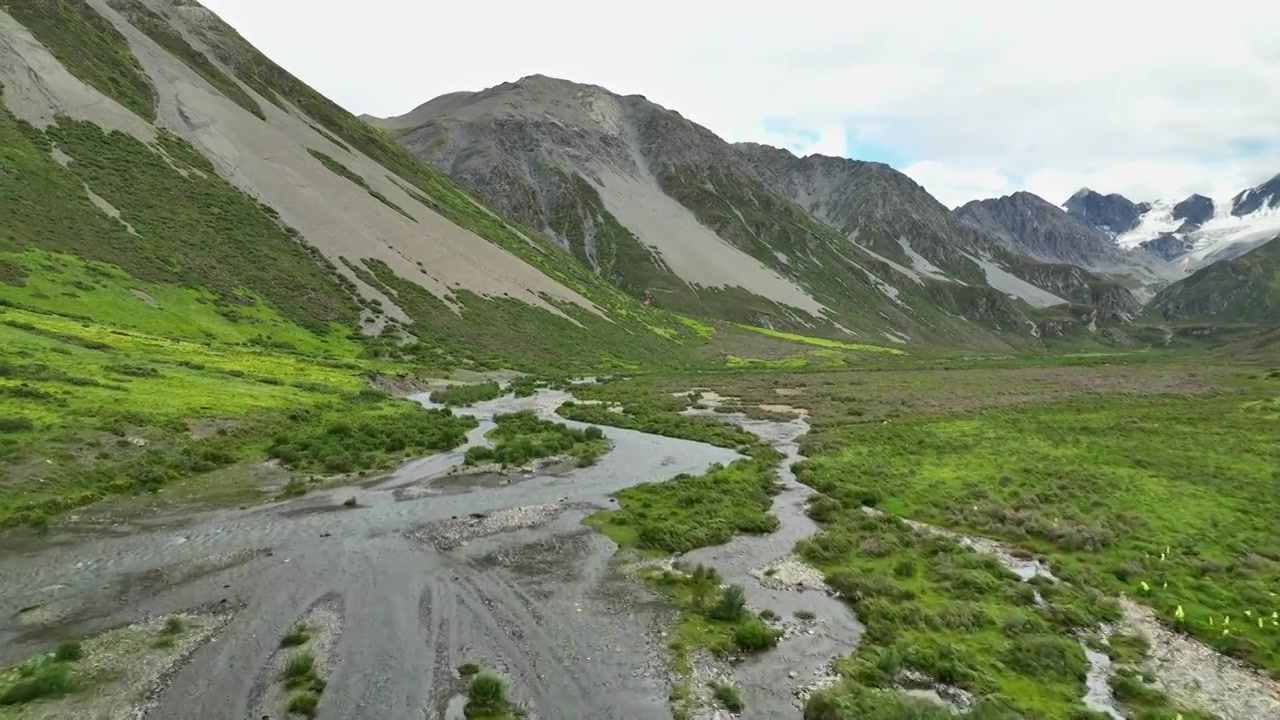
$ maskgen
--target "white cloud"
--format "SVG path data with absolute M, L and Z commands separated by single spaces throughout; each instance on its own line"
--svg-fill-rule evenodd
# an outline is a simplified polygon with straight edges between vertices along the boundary
M 1011 184 L 1008 178 L 997 170 L 990 168 L 966 169 L 947 165 L 933 161 L 921 161 L 900 169 L 936 197 L 946 206 L 953 208 L 973 199 L 999 196 L 1011 192 Z
M 661 1 L 613 6 L 582 0 L 548 2 L 423 3 L 406 0 L 366 0 L 362 5 L 289 0 L 205 0 L 266 53 L 355 112 L 395 115 L 443 92 L 487 87 L 534 72 L 602 85 L 618 92 L 643 94 L 732 140 L 785 141 L 764 129 L 766 118 L 786 117 L 821 134 L 813 152 L 846 151 L 841 129 L 907 157 L 914 177 L 950 205 L 970 192 L 1030 189 L 1057 203 L 1083 184 L 1144 198 L 1253 185 L 1280 171 L 1280 4 L 1247 0 L 1221 0 L 1210 7 L 1192 8 L 1134 0 L 1079 0 L 1068 2 L 899 0 L 872 4 L 796 0 L 783 4 L 746 0 Z M 1239 142 L 1252 139 L 1272 142 L 1261 157 L 1240 157 Z M 999 190 L 996 176 L 1009 179 Z

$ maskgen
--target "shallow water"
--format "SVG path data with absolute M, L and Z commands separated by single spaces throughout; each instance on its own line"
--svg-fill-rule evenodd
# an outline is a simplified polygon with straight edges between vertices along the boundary
M 224 510 L 197 515 L 183 525 L 152 532 L 65 542 L 0 558 L 0 665 L 46 650 L 62 636 L 88 634 L 153 615 L 199 607 L 244 608 L 215 641 L 201 647 L 172 678 L 150 718 L 242 718 L 280 637 L 318 598 L 333 594 L 342 597 L 346 621 L 336 665 L 321 704 L 320 718 L 404 718 L 441 716 L 459 688 L 454 668 L 468 661 L 497 669 L 510 679 L 513 698 L 528 705 L 539 718 L 668 718 L 662 611 L 642 605 L 639 589 L 611 577 L 612 543 L 579 524 L 591 508 L 611 506 L 610 494 L 631 485 L 694 472 L 741 457 L 731 450 L 617 428 L 602 428 L 614 447 L 593 466 L 538 472 L 505 485 L 428 493 L 456 481 L 442 477 L 491 426 L 495 414 L 530 408 L 549 419 L 568 393 L 546 390 L 528 398 L 505 397 L 457 411 L 480 419 L 464 447 L 410 462 L 374 481 L 242 510 Z M 354 496 L 357 507 L 342 504 Z
M 760 436 L 784 454 L 777 473 L 781 491 L 774 499 L 772 509 L 781 522 L 778 531 L 768 535 L 739 535 L 726 544 L 687 552 L 682 560 L 716 567 L 726 583 L 744 585 L 748 605 L 755 610 L 770 609 L 797 626 L 795 635 L 784 638 L 774 650 L 750 657 L 733 669 L 745 707 L 742 718 L 799 717 L 794 692 L 823 674 L 834 656 L 853 652 L 863 629 L 845 603 L 821 591 L 765 588 L 750 571 L 789 557 L 798 541 L 818 532 L 818 525 L 804 512 L 812 489 L 798 482 L 790 467 L 801 459 L 797 440 L 808 431 L 808 424 L 799 418 L 788 422 L 753 420 L 739 414 L 715 414 L 718 419 L 736 424 Z M 794 614 L 804 610 L 817 616 L 814 622 L 795 623 Z M 708 411 L 696 411 L 689 414 L 704 414 Z

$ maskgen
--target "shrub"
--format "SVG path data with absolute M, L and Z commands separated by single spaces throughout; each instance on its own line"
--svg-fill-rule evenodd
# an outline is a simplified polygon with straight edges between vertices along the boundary
M 740 585 L 730 585 L 722 590 L 715 604 L 706 613 L 708 617 L 717 620 L 733 622 L 742 617 L 745 607 L 745 595 L 744 588 Z
M 772 628 L 763 621 L 755 617 L 745 617 L 734 630 L 734 642 L 739 648 L 748 652 L 756 652 L 772 648 L 776 646 L 781 636 L 781 632 Z
M 80 660 L 83 656 L 83 651 L 80 643 L 73 641 L 66 641 L 59 644 L 56 649 L 54 655 L 54 659 L 59 662 L 71 662 Z
M 6 706 L 25 704 L 41 698 L 54 698 L 66 695 L 75 688 L 70 670 L 66 664 L 43 662 L 25 667 L 26 675 L 10 686 L 0 695 L 0 705 Z M 20 667 L 20 673 L 25 669 Z
M 302 715 L 306 717 L 314 717 L 318 707 L 320 696 L 313 692 L 303 692 L 290 697 L 287 707 L 288 712 L 292 714 Z
M 458 674 L 463 677 L 470 677 L 476 675 L 481 672 L 481 668 L 477 664 L 468 662 L 470 663 L 465 663 L 457 668 Z
M 742 711 L 745 706 L 741 699 L 736 687 L 729 683 L 721 681 L 712 681 L 707 684 L 712 690 L 714 698 L 726 709 L 734 713 L 738 713 Z
M 464 711 L 468 717 L 480 715 L 496 715 L 503 711 L 507 704 L 505 696 L 505 683 L 500 677 L 492 673 L 482 671 L 473 676 L 468 686 L 467 695 L 468 700 Z
M 280 647 L 285 648 L 300 646 L 308 642 L 311 637 L 309 628 L 304 624 L 299 623 L 293 626 L 282 638 L 280 642 Z

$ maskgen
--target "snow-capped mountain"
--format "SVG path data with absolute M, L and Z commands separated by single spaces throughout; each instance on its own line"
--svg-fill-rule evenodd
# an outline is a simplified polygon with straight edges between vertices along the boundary
M 1234 258 L 1273 238 L 1280 230 L 1280 174 L 1267 182 L 1240 192 L 1232 198 L 1215 200 L 1197 193 L 1178 201 L 1163 200 L 1135 203 L 1119 195 L 1103 195 L 1087 188 L 1077 192 L 1062 206 L 1069 214 L 1112 237 L 1119 246 L 1126 249 L 1141 248 L 1172 262 L 1188 273 L 1218 261 Z

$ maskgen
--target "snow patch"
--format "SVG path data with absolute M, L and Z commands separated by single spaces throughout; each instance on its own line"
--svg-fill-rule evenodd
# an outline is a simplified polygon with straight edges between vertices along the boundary
M 1191 250 L 1175 261 L 1179 268 L 1188 273 L 1219 260 L 1236 256 L 1280 232 L 1280 208 L 1264 207 L 1246 216 L 1235 216 L 1230 213 L 1232 203 L 1228 200 L 1215 200 L 1215 215 L 1199 227 L 1187 233 L 1177 233 L 1183 222 L 1173 217 L 1175 201 L 1160 201 L 1153 203 L 1152 208 L 1140 218 L 1138 226 L 1116 237 L 1117 244 L 1126 249 L 1137 248 L 1143 243 L 1167 233 L 1191 241 Z
M 882 335 L 889 341 L 900 344 L 905 344 L 910 341 L 911 338 L 905 334 L 894 331 L 882 331 Z
M 987 282 L 990 286 L 1008 295 L 1022 300 L 1035 307 L 1047 307 L 1069 303 L 1064 299 L 1040 288 L 1008 272 L 992 262 L 974 256 L 967 253 L 961 253 L 980 266 L 985 274 Z

